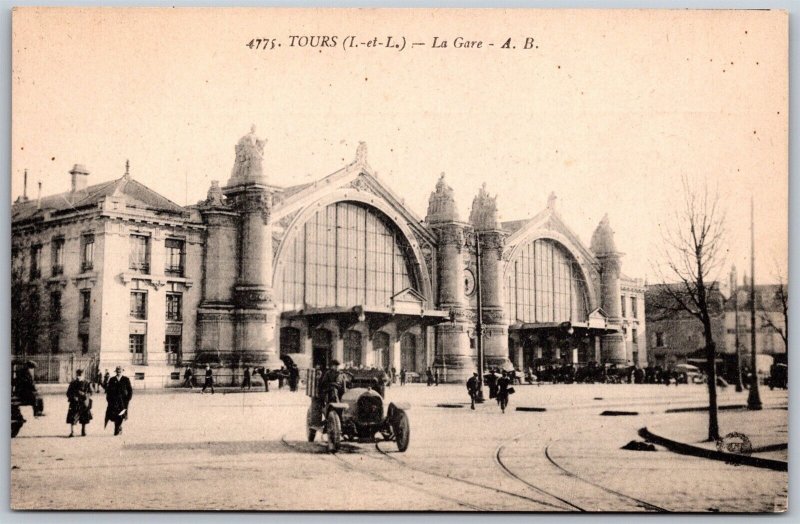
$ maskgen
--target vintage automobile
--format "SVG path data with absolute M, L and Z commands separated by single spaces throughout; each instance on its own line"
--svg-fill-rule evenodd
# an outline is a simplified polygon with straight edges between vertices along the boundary
M 312 398 L 307 414 L 307 436 L 309 442 L 313 442 L 318 432 L 327 435 L 327 447 L 330 452 L 337 452 L 342 441 L 360 442 L 395 441 L 400 452 L 405 452 L 408 447 L 410 439 L 410 425 L 406 411 L 410 407 L 404 403 L 390 403 L 386 407 L 383 396 L 385 391 L 384 372 L 380 370 L 342 369 L 345 379 L 344 393 L 335 401 L 324 398 L 324 392 L 319 392 L 319 381 L 322 374 L 317 370 L 309 370 L 306 382 L 308 395 Z

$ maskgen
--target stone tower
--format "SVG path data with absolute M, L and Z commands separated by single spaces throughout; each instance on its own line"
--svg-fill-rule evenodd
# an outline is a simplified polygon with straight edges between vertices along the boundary
M 433 365 L 439 369 L 446 369 L 445 379 L 450 382 L 465 380 L 476 369 L 469 343 L 468 330 L 471 324 L 466 305 L 464 286 L 464 276 L 465 224 L 460 222 L 451 187 L 446 184 L 443 172 L 430 196 L 426 222 L 436 233 L 438 240 L 437 258 L 438 308 L 450 311 L 452 322 L 436 325 L 436 356 Z
M 505 312 L 505 301 L 503 295 L 502 277 L 503 273 L 503 250 L 506 234 L 499 228 L 496 203 L 496 197 L 491 197 L 486 190 L 485 182 L 473 200 L 470 216 L 470 222 L 474 229 L 473 241 L 480 243 L 480 259 L 475 262 L 480 265 L 480 278 L 481 308 L 483 331 L 484 362 L 487 367 L 507 368 L 510 363 L 508 356 L 508 325 Z
M 618 252 L 614 240 L 614 233 L 610 226 L 608 215 L 604 215 L 592 236 L 591 243 L 591 249 L 600 262 L 601 284 L 601 306 L 608 317 L 608 327 L 618 329 L 616 333 L 609 334 L 602 337 L 602 360 L 607 363 L 626 364 L 626 351 L 624 337 L 622 333 L 621 298 L 620 278 L 622 253 Z
M 241 138 L 235 148 L 236 156 L 231 176 L 225 187 L 220 188 L 217 182 L 213 182 L 206 201 L 201 204 L 200 209 L 207 227 L 206 241 L 204 295 L 199 316 L 199 343 L 201 351 L 208 352 L 216 345 L 218 351 L 230 351 L 233 362 L 261 365 L 273 369 L 280 368 L 280 361 L 276 353 L 276 310 L 271 290 L 272 254 L 270 219 L 272 196 L 263 171 L 263 152 L 266 141 L 256 138 L 254 126 L 250 133 Z M 237 252 L 241 262 L 237 265 Z

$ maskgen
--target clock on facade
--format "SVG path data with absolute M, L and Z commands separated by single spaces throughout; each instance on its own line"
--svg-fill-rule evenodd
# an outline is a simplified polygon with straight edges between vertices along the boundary
M 469 268 L 465 268 L 464 272 L 464 276 L 465 292 L 467 296 L 471 296 L 475 290 L 475 277 L 473 273 Z

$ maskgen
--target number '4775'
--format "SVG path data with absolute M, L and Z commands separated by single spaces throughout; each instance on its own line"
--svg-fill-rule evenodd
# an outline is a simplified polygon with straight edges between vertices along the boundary
M 265 50 L 270 50 L 276 48 L 276 39 L 272 38 L 260 38 L 258 39 L 251 39 L 245 46 L 251 49 L 256 50 L 260 49 Z

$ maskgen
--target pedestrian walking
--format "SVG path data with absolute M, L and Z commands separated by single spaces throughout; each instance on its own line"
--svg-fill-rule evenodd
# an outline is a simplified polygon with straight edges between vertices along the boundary
M 187 388 L 193 389 L 194 385 L 194 375 L 193 371 L 189 365 L 187 365 L 183 376 L 184 379 L 182 387 Z
M 110 420 L 114 423 L 114 436 L 118 435 L 122 433 L 122 427 L 123 421 L 128 419 L 129 405 L 132 395 L 132 388 L 129 378 L 123 375 L 123 368 L 118 365 L 115 369 L 115 376 L 111 377 L 107 383 L 106 390 L 107 407 L 104 428 Z
M 487 385 L 489 389 L 489 398 L 491 399 L 497 397 L 497 381 L 499 377 L 496 373 L 494 368 L 492 368 L 486 378 Z
M 92 386 L 95 392 L 99 392 L 103 386 L 103 375 L 98 365 L 94 369 L 92 381 Z
M 44 408 L 43 401 L 36 388 L 34 372 L 37 365 L 29 360 L 22 368 L 18 369 L 14 381 L 13 390 L 15 394 L 20 400 L 20 405 L 27 405 L 32 407 L 34 417 L 38 417 L 44 415 Z
M 103 380 L 102 385 L 104 390 L 106 390 L 110 379 L 110 375 L 108 369 L 105 369 L 103 377 Z
M 286 370 L 284 366 L 281 366 L 281 367 L 278 372 L 278 386 L 279 390 L 283 388 L 285 378 L 286 378 L 287 374 Z
M 439 378 L 440 378 L 438 369 L 435 369 L 434 372 L 434 378 L 435 386 L 437 386 L 438 388 L 439 382 Z
M 391 379 L 391 383 L 394 384 L 397 382 L 397 371 L 395 367 L 391 367 L 390 369 Z
M 206 364 L 204 385 L 200 393 L 205 393 L 206 389 L 210 387 L 212 395 L 214 392 L 214 387 L 213 372 L 209 364 Z
M 503 414 L 504 413 L 509 401 L 509 396 L 513 391 L 513 387 L 511 387 L 511 381 L 507 372 L 503 371 L 501 376 L 497 379 L 497 400 Z
M 76 378 L 69 384 L 66 395 L 69 403 L 66 423 L 70 425 L 70 432 L 69 437 L 74 437 L 74 428 L 75 424 L 81 424 L 81 436 L 86 436 L 86 426 L 93 418 L 91 413 L 92 401 L 91 397 L 92 391 L 92 385 L 84 379 L 83 371 L 79 369 L 76 372 Z
M 426 371 L 427 383 L 428 387 L 432 386 L 433 382 L 433 375 L 432 371 L 430 367 L 428 367 Z
M 468 393 L 470 397 L 471 407 L 472 410 L 475 410 L 475 402 L 477 395 L 479 385 L 478 384 L 478 373 L 473 371 L 473 376 L 468 379 L 466 385 Z
M 251 374 L 249 366 L 245 366 L 243 373 L 243 378 L 241 386 L 242 391 L 246 388 L 248 390 L 252 389 L 251 388 Z
M 400 382 L 401 386 L 404 386 L 406 383 L 406 372 L 405 368 L 401 368 L 400 375 Z
M 288 380 L 290 389 L 290 391 L 295 392 L 298 390 L 299 379 L 300 373 L 298 366 L 296 364 L 292 363 L 289 368 L 288 373 L 289 371 L 289 376 Z

